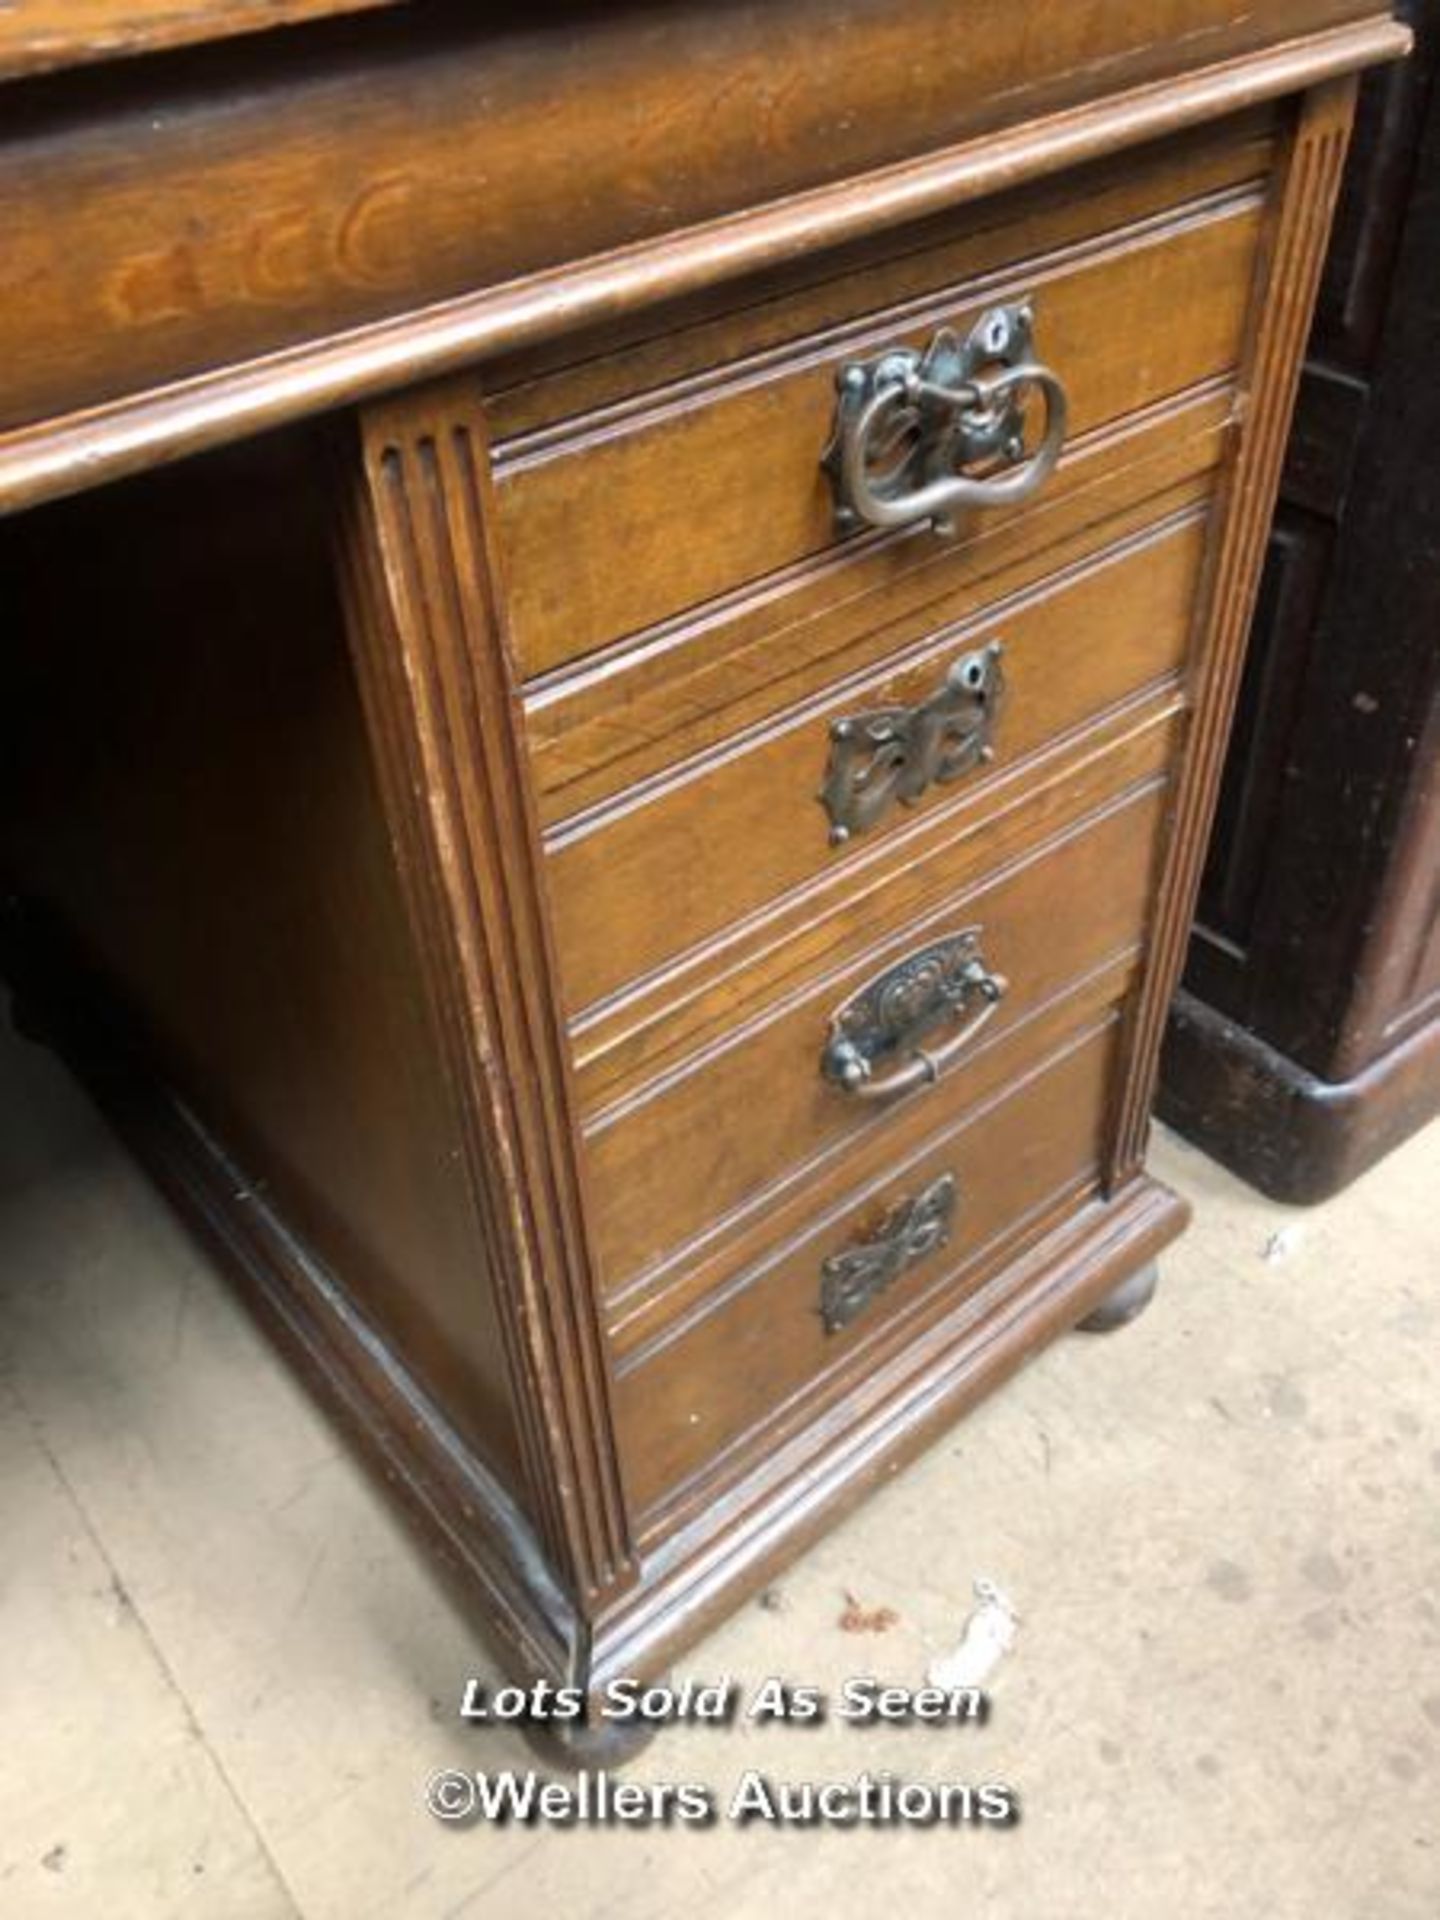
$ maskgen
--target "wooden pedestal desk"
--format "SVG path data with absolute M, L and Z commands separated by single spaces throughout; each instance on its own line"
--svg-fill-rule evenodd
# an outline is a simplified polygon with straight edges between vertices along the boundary
M 855 0 L 467 7 L 23 2 L 4 16 L 0 500 L 5 505 L 4 946 L 21 1022 L 66 1052 L 462 1579 L 515 1672 L 588 1686 L 654 1672 L 854 1499 L 1058 1332 L 1135 1310 L 1184 1209 L 1142 1166 L 1157 1049 L 1183 946 L 1358 70 L 1404 51 L 1407 35 L 1364 0 L 1122 0 L 1066 9 L 1012 0 Z

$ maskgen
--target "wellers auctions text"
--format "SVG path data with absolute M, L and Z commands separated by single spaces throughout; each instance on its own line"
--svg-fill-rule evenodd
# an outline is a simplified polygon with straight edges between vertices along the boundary
M 488 1689 L 475 1678 L 466 1683 L 459 1715 L 464 1721 L 539 1724 L 602 1720 L 619 1723 L 696 1722 L 727 1726 L 738 1719 L 820 1725 L 832 1717 L 858 1726 L 885 1724 L 983 1724 L 988 1714 L 988 1697 L 975 1687 L 905 1687 L 862 1676 L 845 1680 L 833 1696 L 821 1687 L 770 1677 L 748 1688 L 728 1677 L 709 1682 L 688 1679 L 674 1684 L 646 1684 L 617 1677 L 587 1699 L 584 1689 L 543 1681 Z
M 1019 1818 L 1018 1796 L 1005 1785 L 902 1780 L 889 1773 L 863 1773 L 851 1780 L 778 1781 L 756 1770 L 747 1770 L 727 1796 L 700 1782 L 645 1783 L 614 1778 L 607 1772 L 581 1773 L 573 1782 L 553 1780 L 537 1772 L 445 1773 L 434 1777 L 427 1797 L 432 1814 L 451 1823 L 496 1825 L 709 1827 L 722 1817 L 737 1827 L 975 1826 L 1005 1828 Z

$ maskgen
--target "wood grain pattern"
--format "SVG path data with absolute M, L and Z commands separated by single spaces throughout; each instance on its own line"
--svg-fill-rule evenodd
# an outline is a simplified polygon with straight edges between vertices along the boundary
M 1023 513 L 980 513 L 960 541 L 916 540 L 904 533 L 851 540 L 840 549 L 717 602 L 646 637 L 644 643 L 608 652 L 525 689 L 526 729 L 542 819 L 557 843 L 601 813 L 607 800 L 839 683 L 860 678 L 941 628 L 981 614 L 986 607 L 1094 554 L 1103 542 L 1124 539 L 1207 498 L 1224 451 L 1233 406 L 1229 386 L 1209 382 L 1100 434 L 1073 441 L 1051 482 Z
M 1136 227 L 1264 181 L 1272 171 L 1284 117 L 1280 107 L 1269 103 L 1124 154 L 1107 156 L 1057 179 L 1047 175 L 1007 192 L 946 208 L 930 217 L 797 257 L 764 275 L 650 306 L 556 342 L 543 342 L 497 357 L 486 368 L 487 409 L 497 460 L 502 463 L 514 443 L 533 448 L 570 430 L 569 423 L 696 376 L 715 380 L 728 366 L 881 310 L 895 308 L 1093 239 Z
M 854 329 L 831 328 L 783 356 L 731 369 L 721 384 L 706 379 L 646 396 L 642 404 L 576 423 L 563 441 L 504 460 L 497 467 L 499 530 L 509 581 L 513 638 L 526 676 L 536 675 L 837 544 L 833 498 L 818 461 L 831 432 L 838 366 L 901 344 L 921 345 L 942 325 L 965 332 L 985 305 L 1028 297 L 1035 305 L 1037 351 L 1060 373 L 1069 394 L 1071 431 L 1076 438 L 1234 368 L 1238 360 L 1259 224 L 1257 198 L 1243 191 L 1154 227 L 1120 233 L 1018 265 L 982 285 L 952 288 L 929 301 L 873 314 Z M 1127 315 L 1124 329 L 1105 323 L 1116 312 Z
M 660 1502 L 702 1475 L 711 1496 L 735 1476 L 747 1458 L 771 1443 L 777 1415 L 799 1424 L 806 1412 L 796 1401 L 832 1376 L 862 1374 L 873 1339 L 914 1318 L 940 1295 L 948 1312 L 1003 1264 L 1064 1197 L 1096 1181 L 1103 1152 L 1116 1034 L 1113 1016 L 1008 1083 L 1002 1094 L 968 1108 L 961 1124 L 933 1139 L 857 1202 L 828 1210 L 809 1231 L 621 1369 L 617 1386 L 617 1427 L 629 1494 L 641 1528 L 656 1524 Z M 897 1201 L 947 1172 L 956 1176 L 960 1195 L 950 1246 L 916 1268 L 843 1334 L 826 1334 L 819 1313 L 819 1269 L 825 1255 L 869 1234 Z
M 506 680 L 485 503 L 487 451 L 482 418 L 459 397 L 429 395 L 373 411 L 363 419 L 363 479 L 349 496 L 345 554 L 356 659 L 452 1074 L 465 1115 L 465 1160 L 476 1180 L 508 1306 L 505 1330 L 527 1413 L 527 1464 L 548 1550 L 579 1591 L 591 1596 L 634 1574 L 609 1440 L 607 1385 L 594 1311 L 583 1205 L 573 1159 L 567 1060 L 551 991 L 548 936 L 535 878 L 536 834 L 523 774 L 514 691 Z
M 919 1113 L 969 1099 L 976 1065 L 1004 1034 L 1089 973 L 1136 944 L 1154 874 L 1153 857 L 1164 809 L 1164 777 L 1152 773 L 1093 816 L 1017 853 L 998 874 L 960 877 L 942 849 L 926 871 L 906 875 L 899 914 L 879 888 L 866 916 L 869 946 L 833 949 L 830 961 L 769 1006 L 748 1010 L 726 1037 L 586 1123 L 594 1237 L 603 1288 L 611 1296 L 657 1267 L 690 1258 L 699 1235 L 728 1227 L 796 1179 L 813 1180 L 826 1155 L 848 1153 L 870 1128 L 895 1132 Z M 1010 991 L 981 1039 L 932 1090 L 890 1103 L 856 1101 L 823 1080 L 818 1066 L 832 1012 L 873 977 L 928 942 L 973 924 L 982 927 L 986 963 L 1008 976 Z
M 854 846 L 850 862 L 807 890 L 782 898 L 682 961 L 640 981 L 571 1029 L 581 1110 L 598 1116 L 705 1051 L 724 1042 L 755 1006 L 793 994 L 845 952 L 863 952 L 879 911 L 895 922 L 938 905 L 926 877 L 943 869 L 955 885 L 1008 861 L 1032 844 L 1105 803 L 1118 786 L 1151 777 L 1174 749 L 1184 695 L 1178 684 L 1160 685 L 1102 717 L 1083 743 L 1067 742 L 998 778 L 981 808 L 917 813 L 880 844 Z
M 356 1304 L 354 1248 L 329 1247 L 340 1267 L 321 1258 L 310 1232 L 302 1240 L 289 1199 L 231 1158 L 174 1085 L 160 1075 L 152 1050 L 118 1024 L 106 982 L 28 915 L 7 912 L 0 921 L 0 948 L 9 982 L 44 1038 L 82 1079 L 107 1119 L 236 1286 L 265 1329 L 364 1458 L 378 1482 L 478 1612 L 508 1671 L 569 1685 L 582 1661 L 583 1632 L 574 1600 L 537 1548 L 534 1529 L 511 1476 L 494 1472 L 490 1450 L 473 1438 L 475 1402 L 442 1378 L 425 1380 L 409 1365 L 403 1342 Z M 350 1138 L 351 1150 L 364 1156 L 366 1141 Z M 390 1294 L 404 1298 L 406 1289 L 395 1281 Z
M 0 18 L 0 78 L 167 48 L 402 3 L 402 0 L 9 0 Z
M 261 167 L 279 161 L 280 191 L 240 171 L 215 185 L 219 202 L 257 207 L 263 229 L 242 241 L 242 258 L 221 264 L 222 305 L 201 293 L 172 314 L 165 291 L 179 268 L 182 292 L 194 277 L 174 248 L 198 192 L 193 142 L 198 137 L 223 170 L 223 154 L 202 116 L 182 126 L 173 168 L 178 207 L 149 179 L 114 183 L 142 230 L 93 191 L 86 171 L 108 173 L 131 131 L 126 121 L 80 148 L 77 173 L 50 175 L 44 130 L 29 135 L 35 178 L 8 167 L 16 204 L 36 219 L 33 258 L 16 242 L 6 257 L 33 298 L 0 303 L 17 336 L 0 335 L 11 374 L 10 432 L 0 433 L 0 511 L 14 509 L 330 407 L 374 397 L 401 382 L 449 373 L 487 356 L 780 265 L 823 246 L 838 245 L 1211 120 L 1406 52 L 1410 36 L 1382 14 L 1284 40 L 1289 12 L 1297 29 L 1317 27 L 1315 0 L 1291 0 L 1234 24 L 1230 42 L 1148 43 L 1150 63 L 1174 61 L 1174 44 L 1213 52 L 1215 64 L 1105 93 L 1100 69 L 1074 68 L 1070 85 L 1101 87 L 1099 97 L 1030 119 L 918 158 L 910 106 L 913 51 L 897 79 L 907 157 L 882 170 L 784 194 L 771 206 L 704 219 L 665 200 L 667 223 L 693 216 L 696 225 L 465 293 L 418 310 L 417 251 L 449 261 L 458 236 L 464 265 L 446 267 L 471 289 L 485 274 L 462 250 L 467 236 L 494 230 L 464 207 L 457 225 L 436 236 L 414 218 L 409 171 L 399 218 L 381 178 L 356 188 L 367 173 L 347 141 L 318 142 L 326 178 L 310 181 L 287 164 L 287 138 L 261 114 L 227 110 L 224 139 Z M 338 255 L 355 219 L 381 235 L 380 289 L 367 268 L 347 301 L 315 274 Z M 94 313 L 95 294 L 136 271 L 142 295 L 158 273 L 161 314 L 132 325 L 128 298 Z M 317 140 L 313 104 L 301 89 L 292 100 L 302 151 Z M 371 111 L 353 118 L 370 166 L 386 145 Z M 438 111 L 422 127 L 453 178 L 454 149 Z M 94 207 L 101 227 L 87 242 L 55 210 Z M 265 275 L 258 299 L 245 291 L 253 266 L 278 250 L 278 268 Z M 753 121 L 737 96 L 738 144 L 753 161 Z M 949 9 L 936 2 L 937 29 L 955 52 Z M 746 198 L 781 191 L 752 176 Z M 1358 9 L 1338 4 L 1323 13 L 1336 22 Z M 135 259 L 114 258 L 117 231 Z M 443 183 L 424 206 L 450 204 Z M 41 361 L 23 378 L 21 353 Z
M 1101 553 L 989 608 L 981 621 L 947 627 L 888 657 L 883 674 L 833 683 L 821 696 L 744 733 L 588 817 L 579 831 L 553 836 L 546 869 L 565 1005 L 578 1015 L 789 892 L 825 875 L 841 888 L 860 845 L 832 846 L 820 797 L 834 720 L 878 705 L 912 702 L 932 691 L 956 656 L 989 643 L 1003 644 L 1007 692 L 994 735 L 994 761 L 922 799 L 917 810 L 982 807 L 994 777 L 1067 734 L 1075 736 L 1108 709 L 1177 674 L 1184 656 L 1189 615 L 1205 550 L 1204 502 L 1181 518 Z M 864 839 L 878 846 L 913 817 L 899 806 Z
M 683 1256 L 637 1275 L 603 1306 L 609 1353 L 621 1371 L 738 1286 L 749 1272 L 772 1264 L 778 1251 L 805 1236 L 821 1220 L 850 1205 L 892 1176 L 896 1168 L 967 1114 L 999 1096 L 1005 1088 L 1126 1001 L 1140 978 L 1143 955 L 1133 947 L 1122 950 L 1031 1012 L 1026 1019 L 996 1036 L 994 1046 L 976 1053 L 967 1069 L 968 1083 L 963 1102 L 917 1100 L 894 1111 L 887 1126 L 863 1128 L 843 1151 L 812 1167 L 804 1177 L 783 1183 L 768 1195 L 764 1207 L 748 1210 L 686 1248 Z
M 0 725 L 0 869 L 4 885 L 109 988 L 112 1023 L 145 1054 L 150 1078 L 216 1140 L 322 1269 L 344 1271 L 353 1307 L 427 1393 L 446 1405 L 466 1447 L 518 1495 L 523 1485 L 509 1377 L 498 1336 L 487 1255 L 454 1146 L 456 1119 L 429 1028 L 424 988 L 361 719 L 328 552 L 324 468 L 309 434 L 293 432 L 183 470 L 162 471 L 0 528 L 7 623 Z
M 1256 292 L 1256 317 L 1244 385 L 1247 400 L 1243 429 L 1227 485 L 1222 524 L 1196 668 L 1195 721 L 1177 800 L 1169 871 L 1156 916 L 1151 976 L 1137 1012 L 1112 1176 L 1118 1183 L 1139 1167 L 1143 1154 L 1166 1009 L 1178 979 L 1200 879 L 1207 828 L 1215 802 L 1271 514 L 1274 504 L 1304 348 L 1354 111 L 1355 81 L 1348 78 L 1307 95 L 1285 166 L 1276 179 L 1273 225 Z
M 0 143 L 7 183 L 0 505 L 29 503 L 205 449 L 173 482 L 205 587 L 159 620 L 183 705 L 104 622 L 64 616 L 37 647 L 57 685 L 99 638 L 119 701 L 158 708 L 144 781 L 183 802 L 155 825 L 158 906 L 134 916 L 131 977 L 164 1002 L 154 929 L 228 924 L 225 861 L 196 865 L 186 780 L 211 797 L 231 785 L 184 726 L 199 693 L 230 707 L 222 737 L 283 744 L 273 767 L 257 749 L 228 817 L 268 823 L 245 871 L 275 867 L 289 912 L 321 921 L 326 962 L 281 990 L 273 1056 L 187 1003 L 240 1098 L 259 1071 L 276 1107 L 320 1055 L 323 1089 L 293 1088 L 295 1111 L 330 1116 L 322 1155 L 359 1208 L 370 1166 L 395 1246 L 443 1244 L 428 1196 L 444 1193 L 465 1258 L 390 1276 L 279 1185 L 246 1217 L 220 1069 L 207 1142 L 161 1088 L 158 1164 L 497 1620 L 512 1659 L 592 1687 L 621 1669 L 644 1674 L 1173 1237 L 1184 1210 L 1142 1171 L 1143 1110 L 1190 902 L 1297 358 L 1357 68 L 1407 44 L 1369 0 L 1136 0 L 1049 11 L 1015 0 L 947 0 L 500 4 L 395 11 L 20 83 Z M 948 555 L 913 535 L 833 542 L 815 472 L 836 356 L 1038 286 L 1042 347 L 1075 368 L 1077 437 L 1053 492 Z M 911 689 L 956 634 L 1000 613 L 1017 630 L 1015 749 L 981 779 L 812 867 L 787 833 L 808 727 L 855 694 Z M 919 944 L 973 922 L 1010 985 L 992 1024 L 931 1089 L 861 1113 L 818 1070 L 837 1005 Z M 966 1197 L 952 1259 L 906 1276 L 840 1346 L 818 1330 L 815 1263 L 955 1154 Z M 234 517 L 204 493 L 219 443 L 329 409 L 330 479 L 302 503 L 277 486 L 248 501 L 310 556 L 252 583 Z M 354 930 L 390 1032 L 382 1045 L 319 989 L 346 980 L 342 874 L 321 869 L 354 830 L 381 878 Z M 104 807 L 40 734 L 29 743 L 87 887 L 111 890 Z M 314 637 L 301 600 L 247 647 L 246 624 L 331 566 L 344 604 L 319 711 L 285 704 Z M 343 1165 L 346 1124 L 360 1129 L 396 1033 L 413 1035 L 401 1115 Z M 371 777 L 380 804 L 304 819 L 315 753 Z M 494 1448 L 461 1375 L 481 1346 L 509 1441 Z M 128 563 L 119 515 L 92 590 L 98 608 Z M 461 1325 L 449 1374 L 425 1336 Z M 76 580 L 101 553 L 53 541 Z M 440 1145 L 434 1189 L 404 1175 Z M 238 938 L 216 980 L 244 971 Z
M 956 34 L 948 0 L 911 0 L 903 12 L 865 0 L 789 0 L 781 7 L 585 8 L 585 58 L 564 64 L 564 113 L 554 112 L 557 51 L 552 24 L 502 0 L 480 21 L 444 20 L 417 36 L 405 15 L 358 23 L 321 58 L 287 60 L 276 50 L 237 49 L 224 70 L 154 74 L 131 68 L 87 116 L 84 141 L 63 138 L 71 88 L 53 88 L 13 121 L 4 163 L 14 205 L 0 305 L 0 351 L 10 369 L 4 425 L 54 409 L 56 394 L 92 401 L 323 334 L 527 275 L 868 171 L 1101 90 L 1082 62 L 1109 55 L 1107 87 L 1283 41 L 1283 16 L 1174 45 L 1149 4 L 1064 16 L 1039 50 L 1006 0 L 972 0 L 966 34 Z M 1226 0 L 1161 0 L 1187 26 L 1216 27 L 1227 16 Z M 1317 0 L 1342 35 L 1369 10 L 1360 0 Z M 37 331 L 36 292 L 67 320 L 61 335 Z M 1274 15 L 1302 12 L 1302 0 L 1271 0 Z
M 634 1671 L 659 1672 L 681 1650 L 724 1618 L 738 1596 L 762 1589 L 806 1546 L 954 1424 L 956 1419 L 1079 1320 L 1123 1280 L 1168 1247 L 1189 1219 L 1186 1205 L 1161 1184 L 1143 1177 L 1109 1200 L 1095 1199 L 1071 1206 L 989 1282 L 919 1331 L 874 1351 L 863 1374 L 843 1376 L 844 1390 L 809 1409 L 810 1417 L 753 1459 L 717 1502 L 703 1489 L 690 1508 L 666 1514 L 666 1536 L 646 1539 L 646 1581 L 609 1614 L 593 1653 L 596 1680 Z M 715 1526 L 717 1504 L 726 1516 L 723 1529 Z

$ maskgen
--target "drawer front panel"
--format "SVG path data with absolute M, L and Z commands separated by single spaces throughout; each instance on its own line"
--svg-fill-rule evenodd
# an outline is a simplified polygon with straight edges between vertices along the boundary
M 873 674 L 941 628 L 981 617 L 987 609 L 1212 496 L 1233 415 L 1234 395 L 1229 381 L 1206 385 L 1078 446 L 1021 518 L 995 519 L 960 542 L 931 540 L 923 557 L 906 535 L 866 542 L 863 560 L 850 551 L 676 623 L 651 643 L 593 659 L 524 690 L 526 739 L 541 823 L 558 843 L 614 799 L 861 675 Z
M 525 676 L 541 674 L 719 595 L 823 553 L 838 544 L 833 497 L 819 463 L 833 427 L 837 368 L 899 345 L 922 346 L 943 326 L 966 332 L 981 312 L 1004 300 L 1033 302 L 1037 350 L 1066 384 L 1071 440 L 1235 368 L 1249 304 L 1261 205 L 1259 192 L 1243 188 L 1159 225 L 1150 223 L 1022 263 L 1012 271 L 892 310 L 733 369 L 717 382 L 691 382 L 605 416 L 598 423 L 500 462 L 496 477 L 499 524 L 508 578 L 511 635 Z
M 1162 765 L 1088 816 L 1024 852 L 1001 872 L 967 885 L 952 877 L 969 850 L 943 846 L 920 876 L 906 871 L 898 879 L 927 886 L 930 912 L 908 916 L 887 943 L 817 977 L 763 1011 L 737 1016 L 729 1035 L 602 1113 L 586 1128 L 592 1219 L 604 1290 L 612 1298 L 693 1256 L 699 1238 L 727 1232 L 803 1174 L 808 1180 L 828 1157 L 852 1147 L 871 1130 L 936 1125 L 974 1098 L 998 1041 L 1044 1010 L 1054 999 L 1142 940 L 1164 810 L 1166 733 L 1156 728 L 1152 750 Z M 882 1101 L 849 1094 L 821 1074 L 821 1059 L 834 1013 L 874 979 L 935 942 L 974 927 L 984 960 L 1009 983 L 974 1050 L 963 1053 L 935 1085 Z
M 929 923 L 961 894 L 1111 802 L 1118 793 L 1157 778 L 1174 763 L 1183 701 L 1177 688 L 1123 706 L 1095 727 L 1079 749 L 1068 745 L 1048 759 L 1028 761 L 1014 778 L 997 782 L 984 807 L 953 816 L 946 811 L 919 812 L 907 831 L 873 848 L 858 847 L 839 884 L 799 890 L 769 912 L 737 926 L 733 938 L 701 950 L 690 963 L 663 971 L 570 1032 L 582 1114 L 598 1123 L 627 1100 L 640 1100 L 646 1087 L 684 1069 L 691 1057 L 730 1044 L 739 1027 L 750 1028 L 765 1008 L 855 964 L 876 948 L 900 941 L 908 928 Z
M 1019 1245 L 1098 1178 L 1104 1154 L 1117 1027 L 1113 1016 L 926 1147 L 859 1199 L 843 1204 L 721 1296 L 620 1365 L 615 1404 L 624 1479 L 632 1510 L 658 1527 L 687 1483 L 706 1475 L 696 1497 L 709 1497 L 774 1439 L 777 1422 L 792 1427 L 810 1415 L 825 1388 L 842 1393 L 845 1381 L 973 1294 Z M 837 1289 L 851 1316 L 836 1324 Z
M 822 878 L 841 888 L 862 840 L 871 847 L 906 825 L 914 809 L 896 798 L 842 844 L 832 842 L 837 795 L 896 757 L 893 745 L 871 752 L 833 737 L 839 723 L 860 732 L 866 716 L 883 710 L 905 714 L 912 738 L 907 773 L 918 810 L 980 804 L 993 779 L 1140 690 L 1179 673 L 1205 544 L 1206 519 L 1202 505 L 1000 605 L 981 621 L 928 637 L 896 658 L 883 676 L 855 678 L 831 695 L 749 733 L 550 843 L 547 871 L 566 1004 L 577 1013 L 707 941 L 788 891 Z M 962 731 L 959 773 L 944 778 L 945 736 L 924 734 L 949 671 L 961 660 L 986 683 L 974 700 L 961 689 L 954 726 L 982 725 L 989 761 L 964 753 Z M 828 776 L 832 810 L 821 802 Z
M 493 441 L 503 455 L 564 438 L 578 423 L 693 378 L 708 378 L 742 360 L 849 322 L 1109 232 L 1131 227 L 1268 177 L 1275 163 L 1280 112 L 1267 105 L 1246 112 L 1217 130 L 1213 125 L 1093 163 L 984 200 L 966 203 L 904 229 L 774 267 L 760 281 L 720 287 L 608 324 L 601 334 L 541 343 L 491 363 L 486 376 L 487 410 Z

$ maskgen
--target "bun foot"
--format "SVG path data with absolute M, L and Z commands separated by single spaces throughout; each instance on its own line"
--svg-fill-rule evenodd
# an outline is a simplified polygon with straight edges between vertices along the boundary
M 622 1720 L 600 1719 L 592 1721 L 537 1722 L 525 1726 L 524 1738 L 538 1759 L 557 1772 L 620 1768 L 638 1757 L 654 1740 L 661 1723 L 637 1718 Z
M 1105 1297 L 1093 1311 L 1078 1323 L 1078 1331 L 1097 1334 L 1113 1332 L 1134 1320 L 1149 1304 L 1155 1292 L 1159 1277 L 1157 1264 L 1152 1262 L 1137 1271 Z

